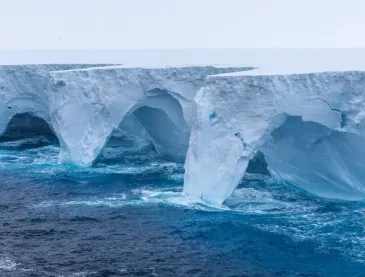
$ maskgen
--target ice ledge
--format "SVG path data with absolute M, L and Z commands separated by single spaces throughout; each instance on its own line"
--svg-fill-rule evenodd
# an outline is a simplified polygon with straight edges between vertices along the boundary
M 259 68 L 253 68 L 249 71 L 233 72 L 218 74 L 211 77 L 220 76 L 269 76 L 292 75 L 301 75 L 316 74 L 337 73 L 354 72 L 358 72 L 365 71 L 365 65 L 362 67 L 345 67 L 337 68 L 324 66 L 318 66 L 314 68 L 308 68 L 304 67 L 296 68 L 274 68 L 272 69 L 263 67 Z
M 243 71 L 256 69 L 257 68 L 243 65 L 219 64 L 194 64 L 186 65 L 188 64 L 180 65 L 167 65 L 163 66 L 150 64 L 152 65 L 144 64 L 146 63 L 141 64 L 135 63 L 137 64 L 122 64 L 108 65 L 94 66 L 90 65 L 89 67 L 75 68 L 68 69 L 62 70 L 54 70 L 53 73 L 61 72 L 84 71 L 102 70 L 106 70 L 129 69 L 127 70 L 134 69 L 161 69 L 159 70 L 165 69 L 169 70 L 178 69 L 205 68 L 209 68 L 209 67 L 225 69 L 229 68 L 234 69 L 239 69 L 241 73 Z

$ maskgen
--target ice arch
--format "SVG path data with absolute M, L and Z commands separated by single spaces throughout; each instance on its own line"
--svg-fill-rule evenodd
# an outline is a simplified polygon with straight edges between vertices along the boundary
M 250 160 L 247 167 L 246 171 L 247 173 L 251 173 L 265 175 L 271 175 L 268 169 L 267 160 L 266 162 L 265 154 L 261 151 L 257 151 L 253 157 Z
M 358 134 L 334 130 L 318 123 L 309 121 L 307 122 L 303 121 L 301 117 L 288 117 L 285 122 L 271 133 L 271 137 L 261 148 L 267 161 L 271 175 L 277 179 L 284 180 L 322 197 L 352 200 L 359 200 L 365 198 L 365 149 L 365 141 L 364 137 Z
M 145 154 L 148 155 L 154 155 L 155 150 L 153 146 L 152 141 L 148 133 L 133 112 L 123 119 L 119 126 L 112 133 L 103 148 L 98 157 L 95 161 L 95 163 L 119 164 L 124 163 L 128 163 L 129 159 L 133 156 L 133 157 Z
M 80 165 L 86 166 L 90 166 L 98 156 L 106 143 L 112 134 L 116 127 L 120 125 L 125 118 L 133 114 L 136 120 L 138 120 L 147 131 L 157 152 L 163 156 L 171 159 L 183 161 L 185 157 L 188 146 L 190 131 L 183 116 L 182 108 L 178 101 L 164 91 L 160 91 L 159 95 L 150 98 L 142 99 L 123 109 L 119 109 L 119 113 L 108 122 L 103 122 L 103 118 L 91 118 L 97 121 L 84 126 L 84 128 L 92 126 L 92 133 L 88 133 L 89 136 L 82 146 L 74 142 L 79 138 L 74 135 L 88 132 L 88 130 L 84 130 L 82 124 L 74 127 L 79 130 L 71 129 L 70 132 L 71 136 L 66 136 L 63 142 L 67 145 L 67 151 L 61 147 L 61 162 L 67 162 L 71 161 Z
M 19 144 L 15 144 L 17 148 L 31 148 L 43 146 L 52 144 L 57 146 L 58 140 L 53 131 L 46 121 L 41 118 L 32 115 L 27 113 L 20 113 L 22 114 L 17 114 L 12 117 L 4 131 L 0 136 L 0 143 L 7 142 L 18 141 L 22 142 Z M 10 145 L 6 143 L 5 145 Z M 13 147 L 11 143 L 11 147 Z
M 54 68 L 51 66 L 0 66 L 0 134 L 4 133 L 11 119 L 18 114 L 22 114 L 27 113 L 43 119 L 47 122 L 50 122 L 48 98 L 48 92 L 52 87 L 52 83 L 48 74 L 48 70 Z
M 85 67 L 85 65 L 54 65 L 50 64 L 48 65 L 0 65 L 0 135 L 4 133 L 10 121 L 10 123 L 15 120 L 18 125 L 22 123 L 22 121 L 28 121 L 37 118 L 44 120 L 51 127 L 51 121 L 49 103 L 49 95 L 55 88 L 49 72 L 55 70 L 65 70 L 67 69 Z M 33 120 L 34 124 L 37 120 Z
M 320 196 L 344 199 L 358 199 L 365 198 L 365 180 L 362 176 L 365 153 L 361 150 L 355 155 L 356 149 L 363 148 L 365 116 L 363 112 L 365 103 L 365 72 L 353 72 L 329 72 L 305 74 L 293 74 L 275 75 L 255 73 L 227 74 L 209 77 L 206 86 L 199 91 L 195 99 L 195 107 L 193 124 L 185 166 L 184 192 L 188 195 L 201 198 L 208 202 L 220 205 L 234 190 L 244 175 L 249 162 L 257 151 L 263 151 L 271 174 Z M 294 153 L 307 162 L 298 163 L 290 153 Z M 310 162 L 321 155 L 325 158 L 322 163 Z M 335 151 L 338 146 L 342 151 Z M 331 158 L 331 153 L 337 154 Z
M 162 109 L 152 108 L 148 106 L 144 106 L 137 109 L 135 113 L 138 118 L 149 134 L 156 150 L 163 158 L 183 162 L 185 159 L 189 141 L 190 131 L 188 127 L 183 120 L 182 113 L 177 117 L 175 123 L 170 116 Z
M 132 113 L 130 113 L 123 119 L 118 128 L 113 131 L 100 154 L 102 160 L 109 156 L 114 156 L 118 155 L 115 151 L 128 152 L 126 153 L 154 150 L 162 159 L 184 162 L 188 145 L 190 131 L 185 125 L 185 129 L 181 128 L 184 124 L 181 111 L 178 115 L 177 120 L 173 121 L 165 111 L 159 108 L 155 108 L 145 105 L 135 109 Z M 115 149 L 114 153 L 108 154 L 111 147 Z M 179 104 L 177 102 L 178 107 L 174 107 L 179 111 Z
M 97 68 L 51 72 L 56 88 L 51 98 L 51 114 L 53 125 L 60 140 L 61 148 L 59 162 L 69 162 L 84 166 L 91 166 L 114 130 L 120 125 L 124 118 L 134 113 L 148 131 L 157 150 L 164 156 L 177 160 L 182 160 L 186 153 L 192 118 L 192 104 L 195 94 L 204 83 L 206 75 L 235 71 L 247 70 L 247 67 L 215 67 L 211 66 L 148 68 L 116 66 Z

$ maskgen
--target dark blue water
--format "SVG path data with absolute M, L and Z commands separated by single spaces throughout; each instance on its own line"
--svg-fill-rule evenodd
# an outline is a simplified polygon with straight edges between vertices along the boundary
M 13 142 L 1 142 L 0 150 L 0 276 L 187 276 L 365 276 L 365 202 L 347 202 L 320 199 L 285 184 L 257 175 L 251 175 L 243 181 L 232 197 L 220 209 L 189 200 L 182 195 L 183 175 L 183 165 L 159 160 L 151 148 L 142 150 L 115 148 L 106 149 L 94 167 L 85 169 L 57 164 L 58 147 L 39 140 L 30 139 Z

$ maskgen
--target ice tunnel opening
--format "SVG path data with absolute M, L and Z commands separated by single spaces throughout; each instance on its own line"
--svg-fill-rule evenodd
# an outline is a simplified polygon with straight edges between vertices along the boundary
M 176 121 L 174 123 L 167 113 L 161 109 L 147 106 L 143 106 L 134 111 L 134 113 L 146 130 L 151 140 L 156 151 L 162 159 L 179 162 L 184 162 L 187 152 L 190 133 L 186 132 L 181 126 L 177 126 Z M 182 111 L 179 111 L 181 116 L 182 117 L 178 119 L 183 122 Z
M 165 90 L 158 89 L 154 89 L 146 93 L 151 96 L 146 100 L 135 105 L 127 114 L 123 119 L 117 128 L 113 130 L 96 161 L 96 163 L 129 163 L 142 159 L 150 161 L 162 159 L 163 160 L 184 163 L 189 144 L 190 130 L 185 121 L 183 114 L 183 110 L 178 100 L 168 94 Z
M 362 146 L 365 142 L 363 137 L 355 133 L 349 133 L 331 129 L 319 123 L 311 121 L 305 121 L 299 116 L 289 116 L 285 122 L 271 133 L 271 138 L 261 149 L 264 153 L 273 177 L 318 196 L 327 198 L 351 200 L 365 199 L 365 191 L 363 187 L 365 180 L 364 170 L 365 166 L 363 159 L 365 151 Z
M 249 161 L 246 171 L 246 173 L 248 173 L 266 175 L 270 176 L 270 172 L 269 172 L 267 163 L 265 157 L 264 153 L 260 151 L 257 151 L 253 158 Z
M 132 160 L 141 159 L 156 160 L 160 159 L 168 161 L 173 161 L 183 163 L 185 159 L 188 146 L 189 135 L 182 133 L 178 126 L 175 125 L 169 117 L 162 109 L 145 106 L 141 106 L 132 113 L 125 117 L 118 127 L 114 130 L 95 163 L 127 163 Z
M 102 163 L 107 164 L 127 164 L 132 162 L 134 163 L 139 158 L 143 158 L 143 156 L 153 155 L 157 154 L 148 133 L 133 112 L 124 118 L 117 128 L 113 131 L 103 149 L 94 164 Z
M 59 141 L 57 137 L 53 131 L 45 120 L 39 117 L 32 115 L 28 113 L 21 113 L 13 116 L 9 122 L 4 132 L 0 137 L 0 143 L 5 143 L 14 141 L 18 141 L 22 143 L 17 144 L 21 149 L 42 147 L 49 145 L 59 145 Z
M 267 179 L 271 177 L 271 175 L 268 169 L 268 165 L 264 153 L 260 151 L 257 151 L 254 156 L 250 160 L 248 164 L 247 168 L 243 177 L 238 185 L 236 189 L 241 188 L 247 186 L 249 182 L 258 180 L 262 180 Z
M 364 137 L 355 133 L 349 133 L 331 129 L 319 123 L 311 121 L 305 121 L 299 116 L 288 116 L 284 123 L 272 131 L 270 135 L 270 139 L 264 143 L 260 149 L 261 154 L 256 154 L 256 161 L 251 160 L 246 172 L 263 173 L 258 170 L 262 168 L 261 165 L 257 167 L 257 163 L 261 163 L 265 159 L 266 164 L 265 166 L 272 178 L 284 182 L 288 185 L 298 188 L 312 195 L 326 198 L 356 201 L 365 199 L 365 192 L 363 185 L 365 182 L 365 174 L 364 176 L 365 164 L 363 158 L 365 154 L 365 150 L 362 146 L 365 142 Z M 251 177 L 245 175 L 238 187 L 246 186 L 255 176 Z
M 271 131 L 269 140 L 264 143 L 249 162 L 244 175 L 237 187 L 238 188 L 245 186 L 249 182 L 256 179 L 256 177 L 272 177 L 278 180 L 284 181 L 289 185 L 297 187 L 303 187 L 308 191 L 313 189 L 307 189 L 308 186 L 315 186 L 320 187 L 327 182 L 323 179 L 326 174 L 325 180 L 331 180 L 334 184 L 340 181 L 332 175 L 333 174 L 319 164 L 329 164 L 331 153 L 335 153 L 339 149 L 347 149 L 352 143 L 348 142 L 345 148 L 339 141 L 346 141 L 351 135 L 339 132 L 331 129 L 319 123 L 311 121 L 304 121 L 301 116 L 291 116 L 287 115 L 284 121 Z M 335 137 L 341 137 L 341 140 L 331 144 Z M 308 161 L 310 165 L 318 164 L 313 171 L 313 167 L 308 165 Z M 336 164 L 336 169 L 344 166 Z M 308 182 L 303 180 L 309 180 Z M 312 170 L 307 169 L 312 168 Z

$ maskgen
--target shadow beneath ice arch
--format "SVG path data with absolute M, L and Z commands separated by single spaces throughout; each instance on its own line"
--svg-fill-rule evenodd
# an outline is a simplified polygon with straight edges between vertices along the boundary
M 46 121 L 43 119 L 32 115 L 28 113 L 21 113 L 13 116 L 9 122 L 4 132 L 0 137 L 0 146 L 21 149 L 33 148 L 42 147 L 48 145 L 60 145 L 57 137 Z M 12 142 L 19 142 L 17 143 L 10 143 Z
M 270 172 L 269 172 L 267 163 L 265 157 L 265 156 L 261 151 L 257 151 L 253 158 L 249 161 L 248 168 L 247 166 L 246 173 L 260 174 L 265 175 L 266 175 L 270 176 Z
M 179 102 L 171 96 L 161 89 L 157 95 L 157 89 L 152 90 L 156 96 L 133 107 L 122 120 L 118 127 L 113 130 L 96 161 L 96 163 L 101 161 L 109 163 L 124 163 L 128 157 L 134 154 L 137 156 L 143 153 L 151 159 L 162 159 L 168 161 L 179 162 L 184 163 L 189 144 L 190 130 L 185 121 L 182 108 Z

